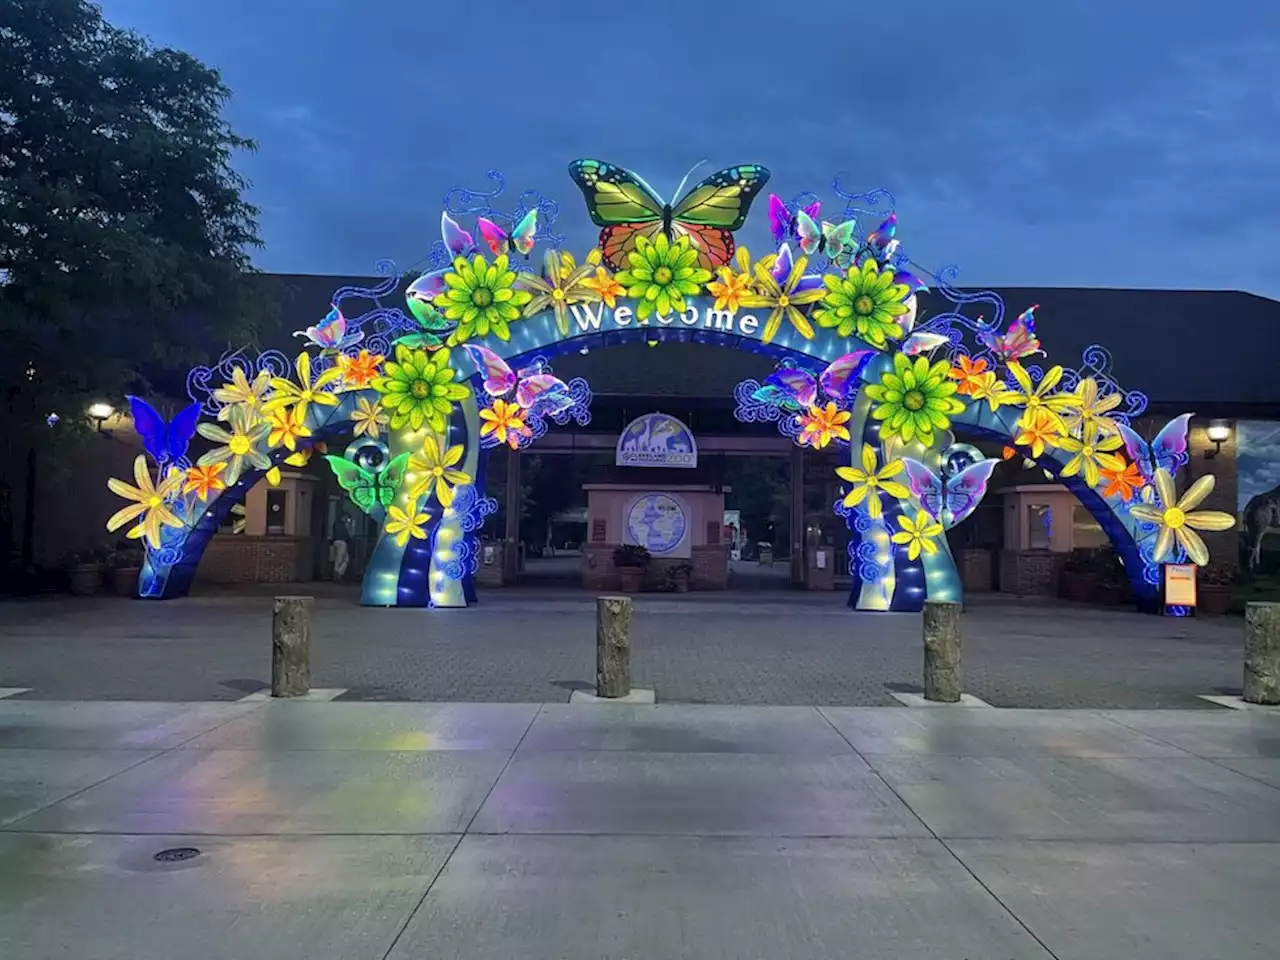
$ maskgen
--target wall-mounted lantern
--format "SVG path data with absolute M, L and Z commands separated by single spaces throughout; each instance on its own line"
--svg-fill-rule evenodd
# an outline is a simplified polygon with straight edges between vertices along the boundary
M 1227 420 L 1211 420 L 1206 432 L 1207 438 L 1215 445 L 1212 450 L 1205 449 L 1205 459 L 1211 459 L 1219 453 L 1223 443 L 1231 437 L 1231 426 Z

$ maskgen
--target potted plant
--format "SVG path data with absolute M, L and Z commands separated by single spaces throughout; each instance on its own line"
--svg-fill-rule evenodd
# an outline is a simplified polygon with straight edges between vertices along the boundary
M 672 592 L 683 593 L 688 592 L 690 580 L 693 570 L 692 564 L 688 562 L 681 562 L 667 568 L 665 575 L 667 586 Z
M 71 552 L 63 558 L 62 565 L 67 572 L 71 593 L 78 596 L 93 596 L 98 593 L 102 584 L 103 563 L 99 552 L 93 551 Z
M 1197 579 L 1197 609 L 1205 614 L 1218 615 L 1225 614 L 1235 591 L 1237 572 L 1233 565 L 1219 561 L 1211 563 L 1200 570 Z
M 613 561 L 621 579 L 621 590 L 625 593 L 639 593 L 642 587 L 651 556 L 646 548 L 633 544 L 622 544 L 614 550 Z
M 1127 575 L 1122 562 L 1114 549 L 1108 546 L 1095 551 L 1093 557 L 1094 575 L 1096 586 L 1095 602 L 1106 605 L 1120 605 L 1131 599 L 1131 592 Z
M 1095 592 L 1094 581 L 1094 550 L 1087 548 L 1076 548 L 1069 553 L 1063 564 L 1061 571 L 1061 584 L 1063 597 L 1068 600 L 1078 602 L 1089 602 L 1093 600 Z
M 143 557 L 141 549 L 136 546 L 123 544 L 112 553 L 108 563 L 113 592 L 119 596 L 133 597 L 137 595 Z

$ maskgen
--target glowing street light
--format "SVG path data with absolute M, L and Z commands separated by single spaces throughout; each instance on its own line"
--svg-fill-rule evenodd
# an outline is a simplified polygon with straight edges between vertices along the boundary
M 100 401 L 89 405 L 86 411 L 88 417 L 96 422 L 96 428 L 101 430 L 103 422 L 111 417 L 115 411 L 113 405 Z

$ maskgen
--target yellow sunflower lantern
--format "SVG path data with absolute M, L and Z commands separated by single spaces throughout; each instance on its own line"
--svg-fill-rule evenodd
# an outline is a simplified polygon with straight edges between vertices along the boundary
M 1236 519 L 1233 515 L 1218 511 L 1196 511 L 1196 507 L 1204 501 L 1213 490 L 1216 482 L 1213 475 L 1205 475 L 1195 481 L 1179 500 L 1172 476 L 1165 468 L 1157 468 L 1153 483 L 1161 505 L 1139 504 L 1130 507 L 1130 513 L 1137 520 L 1157 524 L 1159 532 L 1153 555 L 1155 563 L 1161 563 L 1171 554 L 1175 541 L 1186 553 L 1189 559 L 1198 566 L 1205 566 L 1209 559 L 1208 550 L 1203 540 L 1196 531 L 1227 531 L 1235 525 Z
M 601 299 L 599 292 L 587 283 L 593 272 L 593 264 L 577 265 L 570 254 L 559 254 L 554 250 L 549 250 L 545 255 L 543 272 L 541 276 L 531 272 L 522 273 L 517 280 L 532 292 L 532 298 L 524 307 L 524 316 L 529 317 L 548 307 L 552 308 L 558 329 L 563 336 L 569 333 L 569 307 L 576 303 L 593 302 Z
M 865 503 L 865 512 L 870 519 L 878 519 L 882 514 L 882 503 L 880 497 L 881 492 L 905 501 L 910 495 L 909 489 L 894 478 L 903 473 L 905 465 L 901 459 L 889 460 L 883 468 L 877 469 L 877 456 L 873 445 L 863 444 L 861 455 L 861 468 L 851 467 L 839 467 L 835 470 L 839 478 L 851 486 L 842 501 L 844 507 L 851 509 Z
M 410 475 L 415 481 L 410 493 L 411 497 L 416 500 L 434 493 L 441 506 L 447 508 L 453 504 L 456 487 L 472 483 L 472 476 L 457 468 L 465 456 L 462 444 L 446 448 L 439 437 L 430 433 L 423 441 L 421 452 L 413 455 L 409 462 Z
M 892 534 L 891 539 L 893 543 L 906 546 L 909 560 L 914 561 L 923 553 L 931 555 L 937 553 L 938 547 L 934 539 L 943 533 L 943 525 L 921 509 L 912 517 L 902 515 L 897 518 L 900 530 Z
M 112 492 L 131 502 L 113 515 L 107 522 L 108 531 L 113 532 L 131 521 L 138 521 L 126 534 L 131 539 L 145 539 L 148 545 L 157 550 L 161 547 L 161 527 L 166 526 L 181 528 L 184 524 L 171 508 L 170 503 L 179 496 L 187 475 L 180 470 L 173 470 L 157 485 L 151 477 L 145 456 L 139 454 L 134 461 L 135 486 L 114 478 L 109 479 L 107 485 Z
M 765 307 L 771 310 L 761 334 L 762 342 L 770 343 L 777 334 L 785 318 L 804 339 L 814 339 L 815 333 L 808 319 L 799 308 L 813 304 L 822 299 L 825 292 L 818 277 L 805 275 L 808 259 L 802 256 L 793 260 L 789 246 L 784 244 L 777 255 L 765 258 L 756 264 L 754 270 L 755 291 L 741 295 L 739 299 L 743 307 Z

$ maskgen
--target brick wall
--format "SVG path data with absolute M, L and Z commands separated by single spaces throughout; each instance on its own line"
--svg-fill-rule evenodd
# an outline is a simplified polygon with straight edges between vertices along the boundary
M 1066 555 L 1047 551 L 1002 551 L 1000 555 L 1000 591 L 1021 596 L 1058 596 L 1059 584 L 1061 567 Z
M 200 561 L 197 575 L 199 582 L 228 584 L 239 583 L 281 583 L 311 581 L 312 543 L 311 537 L 255 537 L 225 534 L 213 536 Z
M 475 577 L 477 586 L 496 587 L 501 586 L 505 583 L 504 570 L 504 541 L 486 540 L 480 542 L 480 560 Z M 485 563 L 487 553 L 492 562 Z
M 958 561 L 959 573 L 963 587 L 966 592 L 990 592 L 993 588 L 993 580 L 994 552 L 986 549 L 967 549 L 959 552 Z
M 686 562 L 693 564 L 693 572 L 690 578 L 690 590 L 715 590 L 726 589 L 728 584 L 728 544 L 693 546 L 689 560 L 674 558 L 654 558 L 651 562 L 646 579 L 646 589 L 658 588 L 664 583 L 667 567 Z M 613 553 L 617 544 L 586 544 L 582 564 L 583 586 L 591 590 L 617 590 L 621 584 L 613 564 Z
M 726 589 L 728 584 L 728 563 L 729 547 L 726 543 L 717 545 L 693 546 L 691 560 L 694 567 L 690 582 L 691 589 L 706 590 L 719 590 Z
M 813 591 L 830 591 L 835 589 L 835 570 L 837 558 L 837 552 L 833 545 L 824 544 L 818 547 L 809 549 L 808 562 L 806 572 L 806 589 Z M 820 550 L 825 553 L 824 564 L 821 570 L 817 564 L 817 554 Z M 844 560 L 847 555 L 840 551 L 839 560 Z
M 616 545 L 610 544 L 591 543 L 584 546 L 582 563 L 583 587 L 593 590 L 616 590 L 619 586 L 619 578 L 613 565 L 612 556 Z

